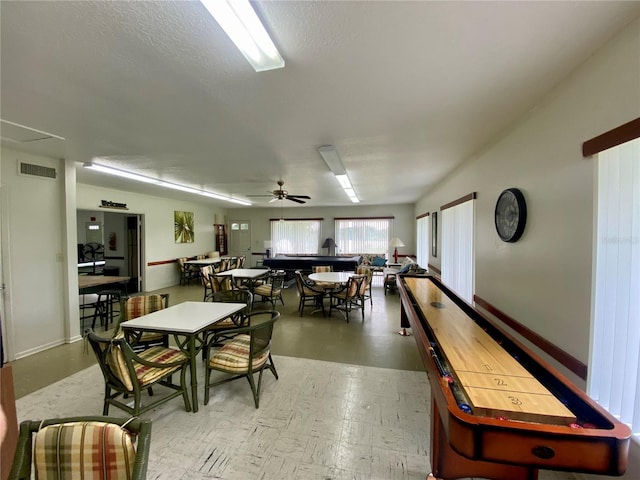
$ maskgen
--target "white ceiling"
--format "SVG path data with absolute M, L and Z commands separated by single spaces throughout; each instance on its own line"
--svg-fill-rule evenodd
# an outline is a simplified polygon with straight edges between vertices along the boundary
M 287 63 L 284 69 L 256 73 L 198 1 L 71 1 L 5 1 L 0 2 L 1 28 L 1 118 L 66 138 L 47 151 L 81 163 L 98 156 L 109 159 L 102 162 L 163 179 L 238 197 L 274 190 L 282 178 L 289 193 L 311 195 L 308 206 L 351 205 L 317 151 L 318 145 L 335 144 L 363 205 L 414 202 L 462 162 L 537 105 L 539 99 L 640 13 L 640 1 L 469 2 L 259 1 L 253 5 Z M 78 167 L 80 182 L 152 193 L 154 188 L 92 173 Z M 4 140 L 5 145 L 34 149 L 38 141 L 20 144 Z M 162 190 L 163 196 L 185 195 Z M 267 206 L 268 197 L 257 201 Z

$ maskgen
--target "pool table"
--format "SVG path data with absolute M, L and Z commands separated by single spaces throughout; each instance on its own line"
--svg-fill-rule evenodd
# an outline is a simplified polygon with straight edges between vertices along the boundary
M 276 257 L 265 259 L 262 264 L 272 269 L 290 271 L 300 270 L 310 272 L 314 266 L 321 266 L 328 265 L 332 266 L 334 271 L 354 271 L 360 262 L 361 256 L 309 256 L 281 255 Z

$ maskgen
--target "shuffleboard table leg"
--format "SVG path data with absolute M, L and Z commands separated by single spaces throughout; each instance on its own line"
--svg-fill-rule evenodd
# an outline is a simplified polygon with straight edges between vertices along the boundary
M 483 461 L 473 460 L 459 454 L 450 445 L 442 419 L 434 398 L 432 396 L 431 435 L 431 466 L 434 472 L 426 478 L 436 478 L 440 480 L 454 480 L 471 477 L 477 477 L 492 480 L 538 480 L 538 470 L 534 468 Z

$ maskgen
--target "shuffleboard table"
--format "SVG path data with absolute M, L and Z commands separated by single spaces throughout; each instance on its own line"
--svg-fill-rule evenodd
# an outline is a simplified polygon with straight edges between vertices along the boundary
M 429 477 L 450 480 L 469 477 L 479 477 L 494 480 L 537 480 L 539 469 L 560 470 L 609 475 L 622 475 L 626 469 L 631 432 L 628 426 L 618 421 L 554 368 L 486 318 L 431 276 L 400 275 L 398 279 L 401 301 L 401 318 L 411 326 L 431 387 L 431 464 L 433 471 Z

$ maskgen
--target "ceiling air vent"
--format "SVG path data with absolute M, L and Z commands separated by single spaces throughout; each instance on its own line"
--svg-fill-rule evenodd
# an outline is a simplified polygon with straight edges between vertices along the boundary
M 44 166 L 20 162 L 20 174 L 24 175 L 28 175 L 41 177 L 45 178 L 56 179 L 56 172 L 55 168 L 47 167 Z

